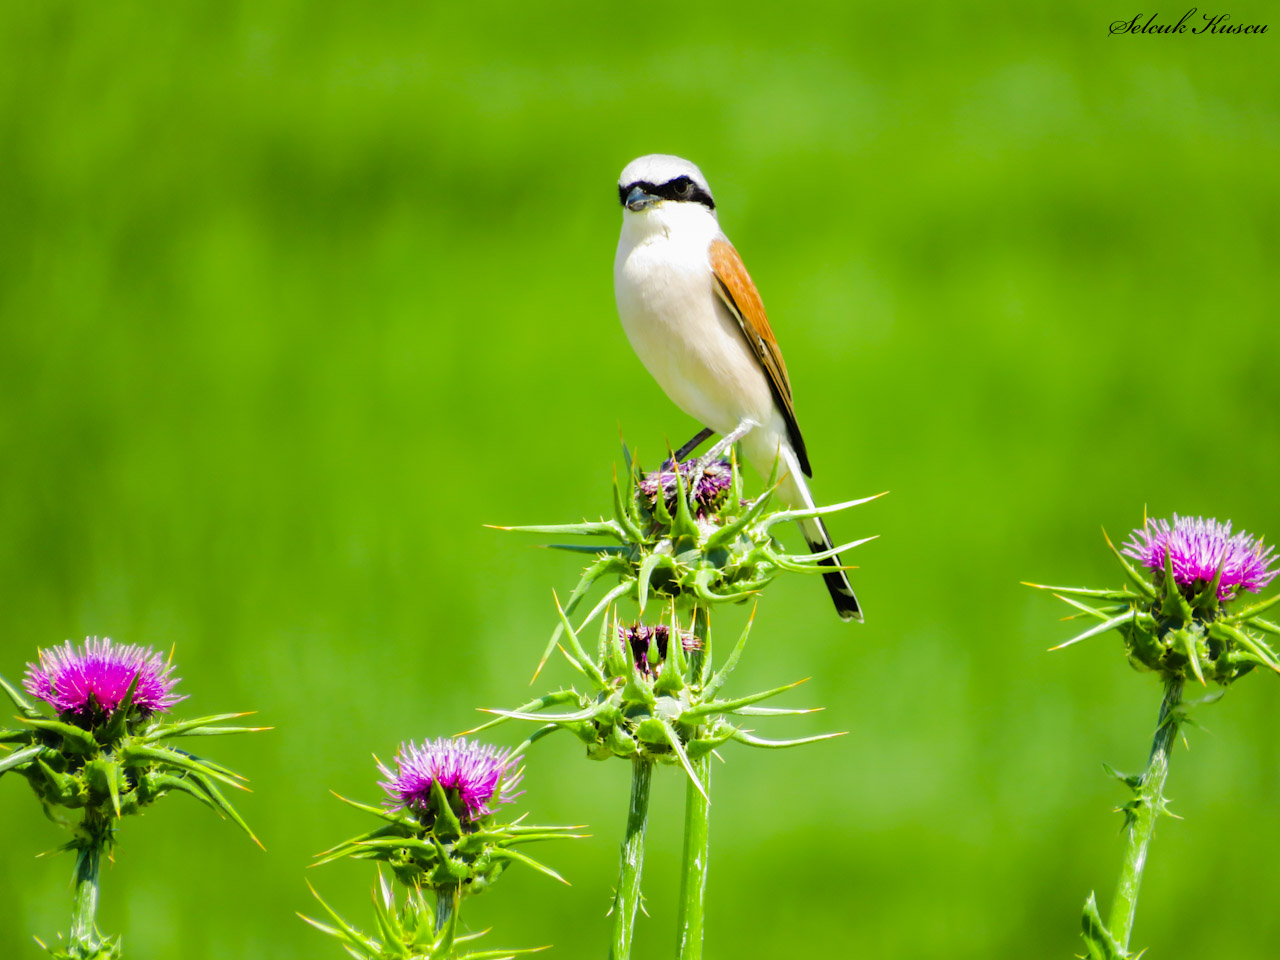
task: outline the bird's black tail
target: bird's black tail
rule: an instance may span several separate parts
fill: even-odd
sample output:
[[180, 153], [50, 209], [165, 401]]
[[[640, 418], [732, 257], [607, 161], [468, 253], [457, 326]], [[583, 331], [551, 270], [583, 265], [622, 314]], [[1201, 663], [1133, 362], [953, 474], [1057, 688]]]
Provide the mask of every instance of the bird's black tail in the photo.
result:
[[[844, 570], [835, 569], [822, 575], [840, 618], [844, 621], [864, 622], [864, 617], [858, 601]], [[811, 552], [818, 553], [832, 550], [833, 544], [820, 516], [799, 522]], [[819, 565], [837, 568], [842, 564], [838, 555], [820, 560]]]

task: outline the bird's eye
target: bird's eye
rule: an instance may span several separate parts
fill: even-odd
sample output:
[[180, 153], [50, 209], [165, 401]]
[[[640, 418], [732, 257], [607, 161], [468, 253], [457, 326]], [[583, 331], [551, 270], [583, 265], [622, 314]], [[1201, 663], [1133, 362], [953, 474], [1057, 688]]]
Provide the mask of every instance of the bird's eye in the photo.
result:
[[692, 194], [693, 190], [693, 184], [688, 178], [682, 177], [675, 181], [675, 191], [678, 196], [686, 198]]

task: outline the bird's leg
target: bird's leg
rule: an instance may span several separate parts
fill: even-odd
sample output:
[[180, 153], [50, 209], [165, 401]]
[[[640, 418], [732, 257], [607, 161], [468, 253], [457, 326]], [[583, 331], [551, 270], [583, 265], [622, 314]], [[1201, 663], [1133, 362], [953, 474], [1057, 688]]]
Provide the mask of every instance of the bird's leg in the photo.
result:
[[705, 454], [694, 462], [694, 468], [687, 482], [687, 489], [692, 500], [705, 472], [706, 467], [719, 458], [725, 451], [759, 425], [756, 421], [749, 418], [743, 418], [734, 430], [724, 436]]
[[678, 449], [674, 454], [674, 461], [678, 463], [688, 456], [710, 437], [714, 434], [714, 430], [708, 427], [705, 427]]
[[708, 464], [719, 457], [729, 448], [748, 434], [753, 429], [760, 425], [750, 418], [743, 418], [736, 427], [713, 446], [700, 460], [701, 465]]

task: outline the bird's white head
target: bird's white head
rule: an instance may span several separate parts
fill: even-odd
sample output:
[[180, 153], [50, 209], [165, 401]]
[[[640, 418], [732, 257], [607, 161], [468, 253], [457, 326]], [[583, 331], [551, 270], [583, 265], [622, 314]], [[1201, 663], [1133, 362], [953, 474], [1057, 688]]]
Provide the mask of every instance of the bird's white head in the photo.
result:
[[641, 214], [675, 204], [698, 206], [715, 218], [715, 204], [708, 184], [700, 169], [690, 161], [673, 155], [651, 154], [635, 159], [625, 167], [619, 179], [619, 198], [625, 214]]

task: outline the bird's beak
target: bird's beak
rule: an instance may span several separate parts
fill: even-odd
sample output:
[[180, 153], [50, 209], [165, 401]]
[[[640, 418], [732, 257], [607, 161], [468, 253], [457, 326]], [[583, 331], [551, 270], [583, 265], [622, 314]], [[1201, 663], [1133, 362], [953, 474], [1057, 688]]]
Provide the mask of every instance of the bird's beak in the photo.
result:
[[638, 185], [632, 188], [627, 197], [625, 205], [627, 209], [634, 212], [638, 212], [660, 201], [661, 198], [648, 193]]

